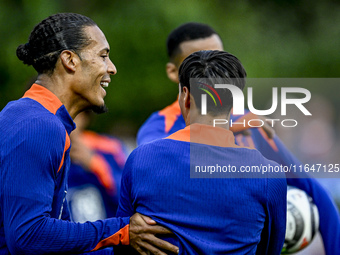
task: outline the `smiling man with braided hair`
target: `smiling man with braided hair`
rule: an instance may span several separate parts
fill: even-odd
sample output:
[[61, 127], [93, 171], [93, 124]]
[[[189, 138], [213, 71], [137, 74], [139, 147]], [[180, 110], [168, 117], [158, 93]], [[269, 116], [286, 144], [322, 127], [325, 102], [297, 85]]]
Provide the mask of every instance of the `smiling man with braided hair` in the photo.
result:
[[0, 113], [0, 231], [0, 254], [59, 254], [95, 251], [101, 254], [111, 254], [108, 250], [96, 251], [102, 248], [119, 244], [126, 245], [130, 244], [142, 254], [148, 254], [143, 251], [148, 250], [155, 254], [165, 254], [158, 249], [164, 249], [176, 252], [178, 248], [155, 237], [154, 234], [169, 234], [168, 230], [155, 224], [150, 218], [137, 214], [131, 217], [113, 218], [94, 222], [76, 223], [70, 221], [66, 200], [68, 171], [70, 166], [70, 132], [76, 128], [73, 120], [80, 112], [89, 109], [99, 112], [106, 112], [104, 100], [106, 93], [105, 89], [110, 83], [110, 76], [116, 74], [116, 68], [109, 58], [109, 45], [103, 33], [91, 19], [82, 15], [70, 13], [63, 13], [50, 16], [38, 24], [31, 33], [28, 43], [18, 46], [17, 55], [25, 64], [32, 65], [38, 73], [37, 80], [21, 99], [9, 103]]

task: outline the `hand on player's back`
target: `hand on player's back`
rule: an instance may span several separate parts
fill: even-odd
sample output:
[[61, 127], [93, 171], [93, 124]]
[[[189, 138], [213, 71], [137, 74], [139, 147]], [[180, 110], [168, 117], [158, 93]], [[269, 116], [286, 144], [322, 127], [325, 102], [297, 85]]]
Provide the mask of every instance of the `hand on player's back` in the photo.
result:
[[178, 247], [175, 246], [167, 242], [160, 239], [155, 236], [157, 234], [172, 234], [172, 232], [164, 227], [158, 225], [155, 221], [148, 217], [140, 214], [136, 212], [130, 219], [129, 236], [130, 234], [130, 245], [140, 253], [140, 254], [145, 255], [150, 254], [146, 251], [149, 251], [156, 255], [167, 255], [159, 249], [170, 251], [178, 255]]

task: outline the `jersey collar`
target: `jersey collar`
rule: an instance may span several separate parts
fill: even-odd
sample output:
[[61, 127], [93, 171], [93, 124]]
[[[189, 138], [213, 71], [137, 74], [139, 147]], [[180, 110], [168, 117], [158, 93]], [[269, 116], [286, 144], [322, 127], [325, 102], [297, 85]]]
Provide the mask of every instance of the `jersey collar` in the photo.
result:
[[65, 127], [69, 135], [75, 128], [75, 124], [73, 120], [67, 111], [67, 110], [63, 104], [58, 97], [49, 90], [43, 86], [37, 84], [33, 84], [29, 90], [24, 94], [23, 98], [29, 98], [36, 101], [42, 105], [42, 106], [55, 115], [61, 120]]
[[180, 130], [166, 138], [167, 139], [177, 140], [180, 141], [196, 143], [209, 145], [223, 147], [240, 147], [235, 144], [235, 139], [233, 133], [229, 130], [223, 128], [210, 126], [208, 125], [200, 124], [194, 123], [196, 124], [192, 124], [181, 130]]

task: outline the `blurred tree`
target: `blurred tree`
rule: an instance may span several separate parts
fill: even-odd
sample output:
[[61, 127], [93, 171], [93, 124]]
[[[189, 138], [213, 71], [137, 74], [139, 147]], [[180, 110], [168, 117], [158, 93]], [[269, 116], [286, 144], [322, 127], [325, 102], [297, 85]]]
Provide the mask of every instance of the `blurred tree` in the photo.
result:
[[[340, 32], [337, 26], [340, 22], [340, 3], [334, 0], [317, 1], [297, 0], [245, 0], [235, 1], [213, 0], [209, 1], [179, 0], [168, 1], [162, 0], [133, 0], [129, 1], [105, 0], [82, 1], [78, 0], [45, 1], [41, 0], [1, 0], [0, 5], [0, 43], [1, 47], [0, 64], [0, 110], [9, 101], [21, 97], [25, 86], [35, 74], [33, 68], [24, 66], [16, 57], [16, 47], [22, 43], [26, 43], [33, 26], [47, 16], [57, 12], [76, 12], [89, 16], [99, 25], [106, 35], [111, 47], [110, 57], [117, 67], [119, 73], [112, 78], [106, 99], [110, 112], [93, 121], [92, 128], [98, 131], [109, 132], [113, 130], [133, 134], [151, 113], [174, 101], [178, 92], [177, 87], [168, 80], [165, 73], [165, 65], [167, 61], [165, 42], [169, 32], [182, 23], [192, 21], [208, 23], [220, 33], [226, 50], [238, 56], [246, 67], [249, 77], [338, 77], [340, 68], [340, 56], [337, 52], [340, 44]], [[339, 108], [340, 103], [335, 92], [314, 85], [314, 90], [324, 94]]]

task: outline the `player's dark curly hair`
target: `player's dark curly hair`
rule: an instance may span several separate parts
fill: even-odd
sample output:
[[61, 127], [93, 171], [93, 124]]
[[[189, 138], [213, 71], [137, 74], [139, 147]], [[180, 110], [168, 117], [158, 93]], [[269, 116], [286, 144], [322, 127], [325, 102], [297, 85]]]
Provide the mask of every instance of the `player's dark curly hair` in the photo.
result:
[[167, 51], [169, 59], [171, 60], [177, 55], [182, 52], [180, 52], [180, 50], [179, 46], [182, 42], [191, 41], [189, 40], [203, 39], [211, 36], [214, 34], [218, 35], [216, 31], [208, 25], [194, 22], [190, 22], [182, 25], [172, 31], [169, 35], [167, 39]]
[[77, 53], [90, 43], [84, 31], [84, 27], [89, 26], [95, 26], [96, 24], [94, 21], [87, 17], [79, 14], [71, 13], [60, 13], [51, 16], [45, 19], [35, 26], [29, 37], [28, 43], [19, 45], [16, 52], [18, 58], [25, 64], [32, 65], [39, 74], [53, 72], [58, 58], [60, 54], [63, 50], [71, 50]]
[[[201, 51], [195, 52], [190, 55], [184, 60], [179, 69], [179, 79], [181, 88], [183, 92], [183, 87], [187, 87], [190, 92], [193, 96], [197, 107], [201, 107], [201, 94], [205, 92], [201, 89], [210, 90], [208, 86], [214, 87], [214, 84], [230, 84], [235, 85], [242, 90], [244, 89], [245, 85], [246, 72], [238, 58], [228, 52], [215, 50], [214, 51], [208, 50], [210, 51]], [[212, 98], [207, 97], [207, 112], [213, 115], [224, 113], [229, 113], [233, 104], [233, 98], [229, 89], [218, 89], [216, 91], [221, 98], [222, 104], [218, 104], [216, 105]]]

